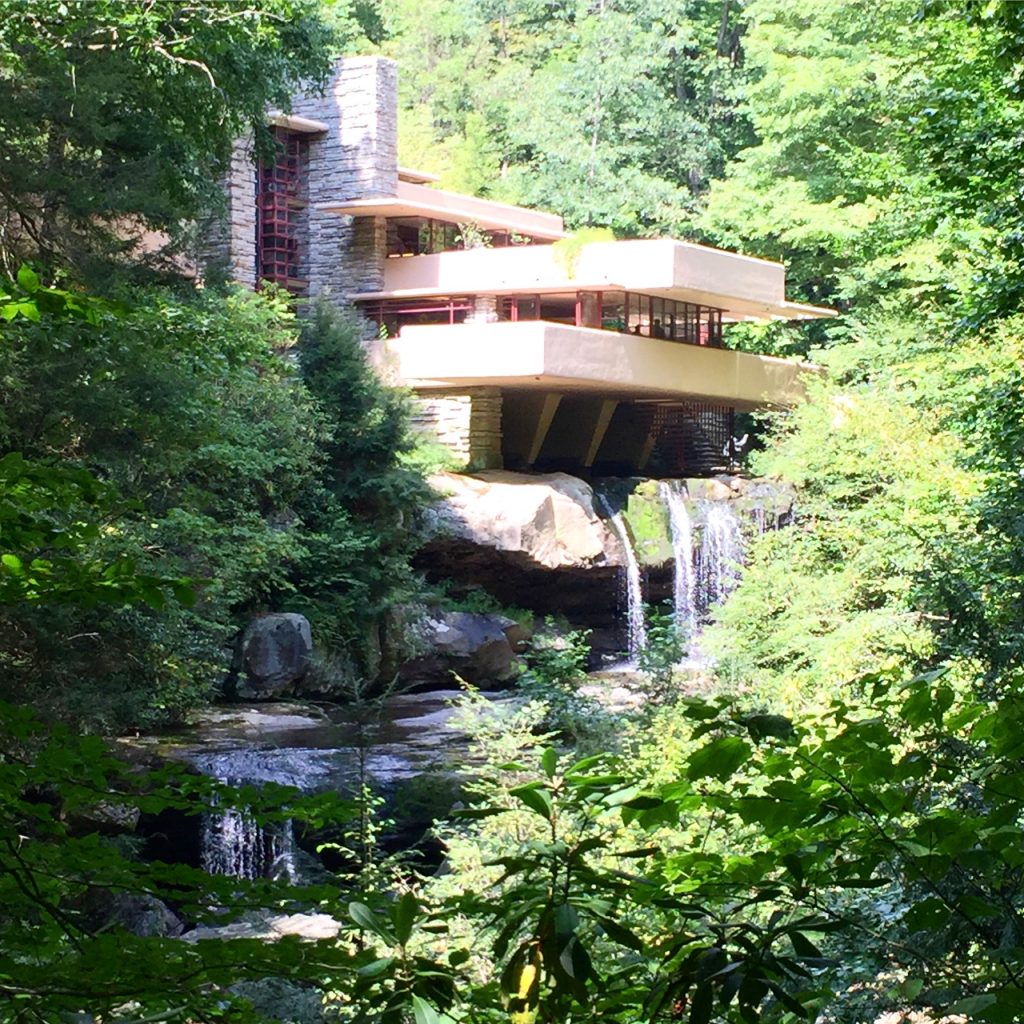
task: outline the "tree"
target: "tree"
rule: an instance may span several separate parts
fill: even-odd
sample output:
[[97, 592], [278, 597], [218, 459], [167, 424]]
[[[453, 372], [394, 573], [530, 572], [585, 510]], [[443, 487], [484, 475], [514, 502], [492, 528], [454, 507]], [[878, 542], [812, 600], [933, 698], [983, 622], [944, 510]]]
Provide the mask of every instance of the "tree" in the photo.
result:
[[11, 278], [25, 256], [88, 274], [116, 255], [138, 263], [143, 233], [163, 232], [179, 244], [189, 222], [203, 215], [215, 201], [234, 138], [263, 126], [268, 107], [285, 107], [300, 84], [315, 88], [327, 75], [332, 39], [313, 0], [261, 0], [247, 5], [130, 0], [4, 0], [0, 22], [0, 132], [6, 155], [0, 174], [0, 266]]
[[389, 23], [393, 37], [389, 47], [405, 68], [403, 107], [406, 142], [430, 138], [440, 151], [439, 168], [448, 180], [504, 199], [561, 211], [571, 226], [604, 225], [626, 235], [678, 230], [688, 220], [697, 197], [733, 150], [747, 138], [744, 119], [735, 110], [735, 83], [740, 76], [739, 39], [730, 5], [682, 0], [670, 5], [621, 2], [538, 4], [528, 0], [494, 3], [470, 1], [440, 11], [421, 5], [393, 3]]

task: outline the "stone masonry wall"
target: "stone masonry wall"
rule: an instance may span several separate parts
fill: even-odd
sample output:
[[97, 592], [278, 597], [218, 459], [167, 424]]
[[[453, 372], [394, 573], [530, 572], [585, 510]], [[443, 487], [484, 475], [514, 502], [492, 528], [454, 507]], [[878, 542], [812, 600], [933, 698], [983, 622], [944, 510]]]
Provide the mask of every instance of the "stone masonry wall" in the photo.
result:
[[[383, 218], [352, 218], [315, 209], [318, 203], [395, 195], [397, 188], [397, 64], [379, 56], [341, 59], [323, 96], [309, 95], [296, 98], [292, 113], [328, 124], [327, 132], [309, 135], [305, 171], [308, 206], [300, 215], [300, 274], [309, 280], [309, 295], [328, 295], [341, 305], [349, 292], [382, 290], [387, 230]], [[246, 287], [256, 286], [256, 170], [251, 138], [237, 141], [225, 181], [225, 205], [202, 226], [198, 262], [206, 273], [222, 273]]]
[[225, 198], [223, 207], [215, 211], [201, 228], [197, 262], [203, 277], [222, 275], [247, 287], [254, 288], [256, 284], [256, 172], [251, 138], [242, 138], [234, 144], [228, 171], [223, 181]]
[[382, 290], [386, 252], [385, 221], [381, 218], [352, 218], [316, 209], [318, 203], [395, 195], [397, 188], [397, 64], [381, 57], [356, 57], [341, 60], [324, 96], [301, 96], [292, 107], [294, 114], [327, 123], [328, 132], [309, 138], [308, 237], [303, 243], [308, 256], [305, 262], [311, 296], [326, 295], [341, 305], [349, 292]]
[[413, 400], [412, 424], [414, 429], [433, 437], [452, 451], [461, 464], [472, 469], [502, 468], [501, 429], [502, 399], [499, 389], [482, 387], [456, 392], [422, 394]]

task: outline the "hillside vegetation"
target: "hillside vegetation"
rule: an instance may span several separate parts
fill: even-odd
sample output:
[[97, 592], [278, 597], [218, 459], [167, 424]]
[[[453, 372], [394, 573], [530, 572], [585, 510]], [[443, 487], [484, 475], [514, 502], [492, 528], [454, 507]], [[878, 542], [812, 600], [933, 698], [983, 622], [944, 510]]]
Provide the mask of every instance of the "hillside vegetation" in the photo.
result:
[[[685, 1021], [1017, 1021], [1024, 1018], [1024, 464], [1024, 235], [1019, 154], [1024, 133], [1024, 6], [1007, 0], [385, 0], [373, 2], [0, 1], [0, 691], [0, 1021], [339, 1021], [391, 1024]], [[322, 77], [334, 52], [359, 46], [393, 54], [402, 63], [403, 162], [440, 172], [450, 186], [563, 212], [572, 228], [607, 227], [624, 237], [671, 233], [784, 261], [796, 297], [837, 307], [841, 317], [811, 326], [733, 327], [732, 343], [754, 351], [810, 356], [828, 370], [803, 408], [764, 422], [748, 469], [787, 478], [800, 488], [794, 524], [758, 540], [742, 581], [705, 637], [718, 666], [711, 695], [683, 698], [655, 656], [645, 707], [615, 717], [579, 695], [581, 638], [536, 646], [523, 689], [532, 699], [496, 719], [470, 694], [464, 708], [482, 770], [453, 820], [437, 825], [445, 869], [382, 855], [373, 800], [295, 802], [290, 792], [239, 793], [197, 778], [130, 770], [89, 736], [176, 722], [215, 695], [223, 649], [251, 612], [289, 607], [310, 614], [339, 674], [361, 679], [376, 671], [387, 610], [414, 595], [415, 513], [428, 495], [410, 464], [402, 398], [381, 388], [361, 357], [358, 322], [321, 310], [299, 325], [282, 296], [193, 287], [168, 261], [143, 267], [124, 240], [125, 223], [167, 232], [176, 247], [210, 198], [233, 137], [303, 81]], [[81, 827], [82, 813], [110, 802], [156, 813], [254, 804], [262, 821], [294, 818], [336, 837], [346, 869], [309, 888], [220, 878], [142, 859], [132, 840]], [[230, 910], [322, 910], [342, 923], [337, 940], [184, 942], [121, 931], [95, 910], [117, 894], [165, 897], [197, 922]]]

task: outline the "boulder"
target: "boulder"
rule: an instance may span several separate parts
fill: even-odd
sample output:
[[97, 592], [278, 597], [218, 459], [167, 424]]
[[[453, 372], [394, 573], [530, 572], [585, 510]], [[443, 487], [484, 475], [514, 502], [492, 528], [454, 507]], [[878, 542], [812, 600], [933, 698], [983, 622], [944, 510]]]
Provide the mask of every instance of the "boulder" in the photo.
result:
[[559, 569], [621, 564], [621, 552], [618, 542], [595, 511], [593, 490], [584, 481], [563, 473], [532, 475], [502, 471], [487, 471], [471, 477], [448, 473], [435, 476], [430, 481], [441, 496], [431, 511], [430, 532], [438, 538], [455, 539], [477, 547], [505, 553], [524, 568]]
[[313, 647], [310, 624], [304, 616], [292, 613], [265, 614], [251, 621], [239, 641], [236, 663], [239, 672], [236, 683], [236, 696], [249, 699], [267, 699], [292, 690], [306, 676]]
[[436, 611], [426, 614], [416, 628], [423, 654], [402, 665], [401, 677], [409, 682], [451, 684], [453, 673], [474, 685], [484, 688], [510, 681], [516, 676], [515, 655], [529, 637], [529, 632], [515, 620], [500, 615], [464, 612]]
[[136, 936], [148, 938], [153, 937], [178, 937], [184, 930], [183, 922], [163, 901], [152, 895], [144, 893], [117, 893], [111, 897], [107, 908], [109, 912], [109, 922]]
[[503, 606], [524, 609], [540, 617], [552, 615], [568, 621], [573, 628], [590, 630], [595, 651], [622, 651], [623, 614], [622, 583], [625, 552], [615, 528], [623, 524], [640, 568], [645, 602], [656, 605], [673, 598], [679, 542], [666, 499], [666, 483], [683, 501], [694, 547], [703, 544], [705, 522], [710, 509], [725, 504], [735, 513], [745, 534], [751, 535], [791, 520], [793, 489], [778, 481], [725, 474], [710, 478], [686, 478], [669, 482], [636, 478], [606, 478], [592, 485], [562, 472], [536, 475], [503, 471], [488, 471], [469, 476], [442, 473], [431, 480], [440, 497], [426, 515], [428, 536], [414, 563], [432, 581], [447, 580], [466, 590], [481, 589]]
[[141, 816], [139, 807], [129, 802], [122, 802], [110, 799], [74, 808], [68, 813], [67, 822], [70, 832], [82, 835], [97, 832], [106, 835], [133, 834], [137, 829]]
[[263, 941], [274, 941], [293, 936], [305, 941], [318, 941], [336, 938], [341, 930], [341, 923], [327, 914], [315, 913], [274, 914], [266, 912], [253, 912], [234, 922], [218, 926], [198, 926], [181, 936], [183, 941], [191, 943], [211, 939], [259, 939]]

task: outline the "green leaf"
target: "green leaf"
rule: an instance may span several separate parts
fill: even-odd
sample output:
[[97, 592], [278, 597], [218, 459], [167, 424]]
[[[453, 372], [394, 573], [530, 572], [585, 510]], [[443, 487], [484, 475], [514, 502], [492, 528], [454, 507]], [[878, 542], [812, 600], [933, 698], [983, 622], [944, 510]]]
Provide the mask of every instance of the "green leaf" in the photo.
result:
[[550, 779], [554, 777], [557, 767], [557, 763], [558, 759], [556, 750], [551, 747], [545, 749], [541, 757], [541, 766], [546, 776]]
[[19, 286], [26, 292], [30, 294], [38, 290], [40, 283], [38, 276], [31, 268], [26, 265], [22, 265], [17, 272], [17, 281]]
[[996, 994], [987, 993], [964, 998], [955, 1003], [946, 1010], [947, 1015], [961, 1014], [968, 1017], [986, 1009], [997, 1002]]
[[395, 957], [388, 957], [375, 960], [359, 968], [356, 973], [360, 976], [366, 978], [371, 978], [379, 976], [389, 970], [396, 962]]
[[411, 997], [411, 1000], [415, 1024], [441, 1024], [439, 1016], [434, 1007], [419, 996], [414, 993]]
[[551, 820], [552, 810], [552, 802], [550, 793], [543, 789], [536, 788], [536, 784], [527, 784], [529, 785], [516, 787], [510, 790], [510, 794], [516, 797], [525, 805], [539, 815], [547, 820]]
[[708, 984], [700, 984], [694, 992], [692, 999], [689, 1018], [689, 1024], [709, 1024], [712, 1015], [713, 1005], [713, 987]]
[[555, 931], [557, 936], [564, 940], [572, 936], [578, 924], [578, 916], [574, 906], [564, 903], [556, 908], [554, 914]]
[[406, 892], [399, 899], [395, 905], [393, 912], [393, 917], [396, 936], [400, 945], [406, 945], [410, 939], [419, 907], [419, 902], [411, 893]]
[[586, 982], [593, 974], [592, 962], [586, 949], [579, 940], [578, 936], [573, 935], [563, 948], [559, 956], [559, 965], [568, 977], [581, 984]]
[[929, 897], [912, 906], [903, 918], [904, 924], [912, 931], [932, 931], [944, 925], [949, 919], [952, 913], [949, 907], [940, 899], [936, 897]]
[[459, 808], [455, 809], [450, 812], [450, 817], [470, 820], [481, 819], [497, 815], [508, 813], [508, 809], [500, 807], [478, 807], [476, 808]]
[[899, 986], [900, 995], [907, 1000], [912, 1001], [916, 999], [924, 988], [924, 981], [919, 978], [906, 978]]
[[595, 916], [597, 921], [610, 939], [627, 948], [640, 952], [644, 949], [644, 943], [634, 932], [607, 916]]
[[369, 907], [362, 903], [353, 901], [349, 903], [348, 908], [349, 917], [362, 929], [372, 932], [388, 944], [394, 946], [399, 944], [396, 938], [387, 928], [381, 920]]
[[794, 949], [799, 956], [806, 958], [819, 959], [823, 959], [823, 955], [816, 945], [808, 939], [806, 935], [798, 931], [787, 933]]
[[749, 759], [752, 753], [750, 745], [737, 737], [720, 737], [691, 754], [687, 771], [687, 779], [695, 780], [709, 776], [723, 782], [733, 775], [738, 768]]
[[0, 562], [7, 571], [14, 575], [19, 575], [23, 574], [24, 570], [22, 561], [16, 556], [12, 554], [5, 554], [0, 557]]

